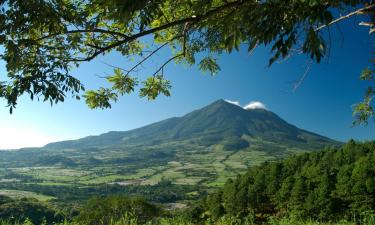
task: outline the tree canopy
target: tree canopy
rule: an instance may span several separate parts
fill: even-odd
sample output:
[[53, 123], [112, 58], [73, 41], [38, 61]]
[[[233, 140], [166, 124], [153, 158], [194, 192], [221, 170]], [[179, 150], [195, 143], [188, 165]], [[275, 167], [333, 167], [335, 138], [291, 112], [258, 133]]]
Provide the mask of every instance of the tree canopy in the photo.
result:
[[296, 155], [284, 160], [265, 163], [259, 166], [251, 167], [246, 174], [240, 175], [235, 179], [228, 179], [222, 188], [206, 197], [193, 209], [195, 214], [201, 215], [196, 219], [209, 218], [216, 220], [224, 216], [232, 216], [242, 219], [246, 218], [250, 215], [257, 220], [262, 221], [271, 216], [278, 218], [287, 215], [302, 218], [316, 219], [320, 221], [329, 221], [363, 215], [372, 213], [375, 206], [375, 190], [374, 181], [375, 169], [374, 165], [375, 161], [375, 142], [367, 142], [361, 143], [351, 140], [339, 149], [329, 148], [321, 151]]
[[[90, 108], [107, 108], [122, 95], [137, 91], [140, 96], [152, 100], [161, 94], [169, 96], [171, 85], [164, 73], [164, 68], [172, 61], [190, 65], [197, 64], [201, 70], [214, 74], [219, 73], [220, 67], [217, 63], [218, 55], [240, 49], [240, 45], [247, 45], [249, 53], [259, 45], [271, 46], [272, 52], [269, 65], [280, 59], [286, 58], [295, 53], [307, 54], [312, 60], [319, 63], [326, 54], [328, 45], [326, 32], [332, 24], [357, 15], [361, 16], [362, 25], [368, 25], [372, 33], [373, 24], [374, 4], [369, 0], [144, 0], [109, 0], [105, 1], [97, 0], [78, 1], [70, 0], [1, 0], [0, 25], [0, 43], [4, 49], [0, 57], [6, 62], [7, 78], [0, 83], [0, 97], [6, 99], [11, 113], [19, 97], [26, 94], [32, 99], [37, 98], [54, 104], [63, 101], [69, 94], [79, 99], [85, 86], [70, 72], [82, 63], [90, 61], [102, 55], [115, 51], [129, 59], [134, 57], [137, 61], [130, 69], [119, 65], [111, 65], [114, 69], [113, 75], [106, 77], [111, 86], [85, 91], [84, 97]], [[172, 50], [171, 57], [162, 62], [159, 67], [144, 80], [140, 80], [137, 74], [144, 63], [154, 57], [156, 53], [167, 46]], [[359, 122], [365, 122], [375, 114], [371, 104], [374, 91], [371, 87], [366, 93], [365, 100], [355, 107]], [[364, 71], [362, 78], [373, 81], [373, 71], [371, 66]], [[206, 52], [202, 58], [198, 53]]]

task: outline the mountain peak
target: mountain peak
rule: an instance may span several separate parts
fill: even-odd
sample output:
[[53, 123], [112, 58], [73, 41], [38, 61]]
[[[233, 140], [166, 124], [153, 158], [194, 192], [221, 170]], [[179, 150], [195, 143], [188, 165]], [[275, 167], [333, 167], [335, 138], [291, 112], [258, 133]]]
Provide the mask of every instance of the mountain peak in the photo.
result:
[[238, 104], [237, 104], [234, 102], [232, 102], [228, 100], [222, 99], [218, 99], [220, 100], [217, 100], [213, 102], [205, 107], [203, 108], [210, 107], [235, 107], [244, 108]]
[[258, 110], [269, 111], [265, 105], [265, 104], [259, 101], [252, 101], [249, 103], [243, 106], [237, 101], [235, 101], [224, 99], [219, 99], [208, 106], [218, 105], [219, 106], [227, 106], [229, 105], [239, 107], [245, 110]]

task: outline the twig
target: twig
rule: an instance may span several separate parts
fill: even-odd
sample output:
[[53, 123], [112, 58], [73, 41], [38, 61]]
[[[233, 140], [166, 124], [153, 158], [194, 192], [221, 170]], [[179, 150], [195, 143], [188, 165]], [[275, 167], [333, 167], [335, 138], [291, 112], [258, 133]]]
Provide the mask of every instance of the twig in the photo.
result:
[[173, 41], [181, 37], [182, 36], [175, 36], [177, 37], [173, 38], [157, 48], [157, 49], [154, 50], [148, 55], [135, 65], [129, 70], [128, 71], [127, 75], [135, 69], [142, 64], [156, 53], [168, 44]]
[[372, 4], [357, 10], [345, 15], [346, 16], [342, 16], [334, 20], [327, 24], [322, 25], [315, 29], [315, 31], [320, 31], [320, 30], [325, 28], [326, 27], [339, 22], [345, 19], [347, 19], [358, 14], [362, 13], [362, 12], [375, 7], [375, 4]]
[[184, 28], [183, 41], [183, 49], [182, 53], [176, 55], [170, 58], [157, 70], [156, 71], [153, 75], [154, 76], [156, 76], [157, 73], [164, 69], [165, 66], [175, 59], [186, 55], [186, 51], [187, 37], [187, 33], [189, 24], [187, 23], [186, 23]]
[[293, 91], [294, 93], [297, 90], [306, 78], [308, 74], [311, 69], [312, 63], [313, 65], [313, 60], [310, 59], [308, 62], [306, 67], [304, 73], [300, 79], [294, 84]]
[[[189, 27], [189, 23], [185, 23], [184, 29], [183, 40], [183, 52], [174, 56], [170, 58], [159, 67], [160, 68], [156, 70], [152, 76], [152, 85], [154, 84], [155, 80], [155, 78], [160, 71], [162, 71], [162, 74], [164, 74], [164, 67], [170, 63], [172, 61], [180, 57], [182, 57], [186, 55], [186, 50], [187, 38], [187, 34]], [[147, 91], [147, 93], [150, 91], [151, 87], [152, 86], [150, 86]]]
[[95, 76], [97, 76], [99, 78], [107, 79], [108, 76], [100, 76], [99, 74], [95, 74]]
[[102, 62], [102, 63], [113, 68], [119, 69], [123, 71], [128, 73], [129, 71], [130, 70], [123, 69], [123, 68], [112, 65], [103, 61]]

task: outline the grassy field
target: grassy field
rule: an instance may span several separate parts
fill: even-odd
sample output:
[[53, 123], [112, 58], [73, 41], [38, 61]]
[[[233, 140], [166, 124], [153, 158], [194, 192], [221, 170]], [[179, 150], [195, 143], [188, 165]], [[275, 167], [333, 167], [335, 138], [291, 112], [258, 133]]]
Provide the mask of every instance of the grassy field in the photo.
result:
[[205, 154], [196, 154], [179, 161], [172, 161], [168, 162], [162, 166], [158, 166], [146, 168], [133, 169], [128, 171], [130, 166], [116, 165], [114, 169], [113, 165], [89, 168], [82, 168], [78, 167], [69, 169], [61, 166], [43, 167], [12, 168], [8, 171], [17, 176], [17, 174], [32, 178], [36, 183], [44, 185], [67, 185], [80, 184], [84, 185], [99, 184], [105, 184], [117, 181], [124, 181], [138, 179], [144, 180], [143, 184], [155, 184], [159, 182], [163, 179], [172, 181], [173, 183], [184, 184], [200, 184], [206, 186], [210, 186], [223, 183], [227, 178], [232, 177], [239, 173], [244, 173], [247, 169], [249, 164], [256, 164], [272, 158], [264, 156], [255, 151], [250, 153], [243, 151], [233, 153], [220, 150]]
[[[57, 151], [42, 151], [30, 153], [29, 159], [17, 161], [18, 157], [4, 161], [0, 173], [0, 188], [24, 190], [25, 184], [33, 186], [33, 191], [37, 191], [36, 186], [67, 187], [71, 186], [86, 188], [101, 185], [155, 185], [162, 181], [169, 181], [177, 185], [196, 185], [207, 190], [222, 186], [228, 178], [232, 178], [239, 174], [246, 172], [249, 166], [258, 165], [265, 161], [271, 161], [285, 156], [278, 153], [279, 144], [249, 137], [242, 138], [251, 141], [252, 145], [246, 148], [237, 150], [226, 150], [222, 144], [216, 144], [209, 146], [203, 146], [191, 141], [169, 142], [151, 146], [131, 146], [127, 149], [117, 148], [111, 148], [89, 149], [85, 150], [65, 149]], [[261, 149], [265, 144], [269, 149]], [[142, 154], [137, 153], [141, 147]], [[289, 153], [295, 153], [293, 149]]]
[[1, 195], [16, 199], [29, 198], [33, 198], [43, 202], [55, 199], [54, 197], [35, 193], [33, 192], [24, 191], [14, 190], [6, 190], [0, 189], [0, 195]]

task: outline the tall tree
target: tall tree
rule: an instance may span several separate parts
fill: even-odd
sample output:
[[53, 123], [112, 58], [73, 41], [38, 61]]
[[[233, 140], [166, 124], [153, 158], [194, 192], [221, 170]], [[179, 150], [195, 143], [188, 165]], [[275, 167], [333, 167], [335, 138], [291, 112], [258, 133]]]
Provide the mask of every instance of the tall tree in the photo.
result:
[[238, 209], [236, 201], [237, 189], [236, 183], [231, 179], [228, 179], [225, 184], [223, 190], [223, 205], [226, 212], [231, 215], [237, 215], [238, 211], [236, 210]]
[[[155, 99], [159, 94], [170, 95], [171, 83], [165, 78], [164, 69], [171, 61], [191, 65], [197, 63], [200, 69], [215, 75], [220, 69], [215, 59], [222, 53], [238, 50], [241, 44], [247, 45], [250, 52], [259, 45], [271, 45], [272, 55], [269, 61], [270, 65], [277, 60], [288, 57], [295, 52], [305, 53], [314, 61], [319, 62], [326, 55], [328, 26], [357, 15], [361, 15], [362, 25], [370, 26], [372, 33], [373, 23], [374, 5], [372, 0], [199, 0], [109, 0], [105, 1], [95, 0], [80, 1], [68, 0], [1, 0], [0, 23], [0, 44], [5, 50], [0, 56], [6, 63], [8, 78], [0, 83], [0, 96], [6, 99], [11, 112], [16, 105], [19, 97], [27, 93], [31, 99], [37, 98], [54, 103], [63, 102], [69, 92], [78, 99], [83, 88], [83, 84], [71, 74], [72, 68], [115, 50], [127, 58], [134, 58], [138, 60], [131, 68], [125, 68], [121, 65], [110, 65], [114, 67], [113, 75], [106, 77], [111, 87], [101, 87], [97, 90], [89, 90], [83, 95], [90, 108], [107, 108], [122, 95], [137, 91], [142, 98]], [[140, 80], [136, 72], [158, 52], [167, 46], [172, 49], [171, 57], [167, 59], [145, 80]], [[357, 105], [355, 109], [358, 113], [358, 122], [365, 122], [375, 114], [372, 105], [373, 88], [368, 90], [363, 103]], [[373, 80], [371, 67], [363, 73], [362, 79]], [[204, 58], [197, 55], [202, 52], [208, 52]]]

